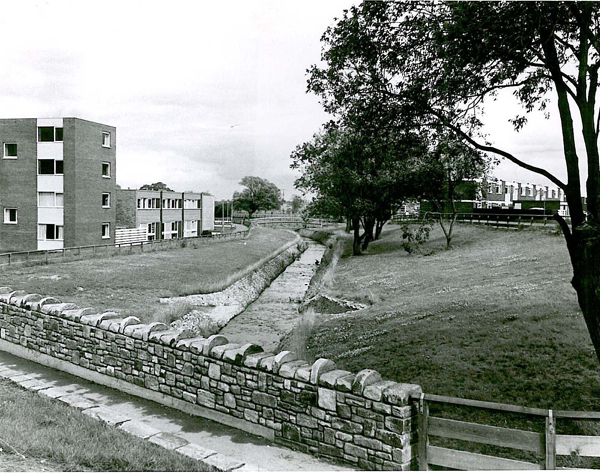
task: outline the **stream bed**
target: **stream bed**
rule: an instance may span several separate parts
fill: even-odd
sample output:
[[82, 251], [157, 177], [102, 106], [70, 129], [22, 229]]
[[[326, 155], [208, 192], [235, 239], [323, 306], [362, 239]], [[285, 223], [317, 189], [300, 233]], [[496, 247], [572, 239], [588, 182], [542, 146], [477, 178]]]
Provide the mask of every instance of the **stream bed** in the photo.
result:
[[309, 246], [296, 261], [291, 264], [263, 291], [259, 297], [242, 312], [225, 325], [219, 333], [224, 336], [232, 343], [254, 343], [262, 346], [265, 351], [273, 351], [279, 343], [280, 339], [296, 325], [300, 316], [298, 308], [308, 288], [311, 279], [315, 273], [325, 251], [326, 246], [309, 239], [303, 239]]

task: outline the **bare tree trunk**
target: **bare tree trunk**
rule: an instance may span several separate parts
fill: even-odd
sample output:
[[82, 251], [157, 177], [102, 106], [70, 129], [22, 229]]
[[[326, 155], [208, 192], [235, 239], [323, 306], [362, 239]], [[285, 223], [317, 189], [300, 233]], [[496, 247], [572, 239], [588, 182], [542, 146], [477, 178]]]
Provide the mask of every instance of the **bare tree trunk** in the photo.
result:
[[378, 220], [376, 224], [375, 232], [375, 236], [374, 238], [375, 240], [379, 240], [383, 227], [387, 221], [388, 220]]
[[373, 232], [375, 224], [375, 218], [365, 218], [363, 222], [364, 224], [364, 233], [363, 237], [364, 237], [362, 245], [362, 251], [366, 251], [370, 242], [374, 240], [374, 234]]
[[346, 221], [346, 225], [345, 232], [349, 234], [352, 229], [352, 222], [350, 218], [347, 218]]
[[362, 238], [360, 235], [360, 223], [359, 218], [352, 218], [352, 227], [354, 232], [353, 245], [353, 256], [357, 256], [362, 254], [361, 248], [361, 244]]

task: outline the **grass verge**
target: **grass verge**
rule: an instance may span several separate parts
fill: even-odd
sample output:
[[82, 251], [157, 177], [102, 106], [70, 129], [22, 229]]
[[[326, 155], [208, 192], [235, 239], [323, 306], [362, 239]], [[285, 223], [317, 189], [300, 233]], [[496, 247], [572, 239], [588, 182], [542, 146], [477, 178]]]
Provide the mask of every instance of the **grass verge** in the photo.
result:
[[[350, 248], [340, 258], [329, 293], [333, 296], [370, 304], [368, 309], [343, 315], [318, 315], [319, 324], [307, 343], [313, 358], [331, 358], [341, 368], [356, 372], [366, 368], [378, 370], [386, 379], [419, 384], [429, 393], [544, 408], [600, 411], [600, 387], [599, 366], [571, 282], [572, 270], [563, 237], [534, 230], [517, 231], [460, 225], [456, 229], [453, 251], [444, 251], [445, 240], [440, 229], [435, 226], [422, 254], [408, 254], [402, 250], [401, 231], [393, 229], [384, 233], [381, 240], [372, 244], [367, 254], [350, 258]], [[596, 423], [562, 423], [559, 433], [582, 433], [598, 436], [600, 428]], [[567, 458], [561, 466], [600, 466], [598, 461], [582, 464]], [[470, 414], [465, 420], [479, 421], [479, 414]], [[497, 422], [503, 422], [504, 417], [497, 417]]]
[[86, 416], [74, 408], [53, 400], [28, 391], [7, 380], [0, 379], [0, 471], [7, 471], [205, 471], [198, 462], [128, 434], [120, 430]]
[[125, 316], [131, 315], [139, 317], [144, 322], [167, 319], [173, 315], [163, 313], [172, 310], [159, 302], [159, 298], [184, 295], [191, 289], [204, 293], [221, 290], [262, 259], [293, 239], [295, 235], [283, 230], [254, 228], [247, 239], [227, 241], [195, 248], [190, 247], [142, 254], [122, 255], [109, 258], [70, 262], [25, 268], [7, 267], [0, 270], [0, 286], [7, 286], [32, 293], [54, 296], [66, 302], [73, 302], [82, 307], [92, 307], [100, 312], [116, 311]]

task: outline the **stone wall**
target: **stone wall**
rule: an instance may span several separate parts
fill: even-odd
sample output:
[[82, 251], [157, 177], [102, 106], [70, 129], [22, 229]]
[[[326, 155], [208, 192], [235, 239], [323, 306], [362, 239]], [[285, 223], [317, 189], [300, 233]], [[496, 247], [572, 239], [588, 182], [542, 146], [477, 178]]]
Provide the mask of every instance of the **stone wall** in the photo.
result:
[[0, 287], [0, 349], [109, 386], [272, 439], [280, 444], [318, 455], [333, 458], [359, 468], [373, 470], [406, 470], [411, 468], [414, 450], [416, 424], [410, 398], [422, 391], [419, 386], [382, 380], [378, 371], [364, 370], [355, 374], [337, 369], [331, 360], [321, 359], [310, 365], [287, 350], [278, 354], [264, 353], [261, 347], [250, 343], [244, 345], [230, 344], [223, 336], [215, 335], [206, 339], [196, 337], [191, 331], [171, 330], [162, 323], [142, 324], [134, 317], [122, 318], [114, 313], [99, 313], [48, 297]]

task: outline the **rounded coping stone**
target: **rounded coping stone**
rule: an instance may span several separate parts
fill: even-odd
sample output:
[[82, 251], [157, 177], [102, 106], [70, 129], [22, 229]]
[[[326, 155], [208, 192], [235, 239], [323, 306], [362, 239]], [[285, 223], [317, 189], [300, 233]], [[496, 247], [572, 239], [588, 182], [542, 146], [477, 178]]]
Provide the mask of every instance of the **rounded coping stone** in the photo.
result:
[[140, 319], [134, 316], [130, 316], [128, 317], [124, 318], [119, 327], [119, 332], [117, 333], [123, 334], [126, 327], [130, 325], [136, 325], [140, 324]]
[[352, 392], [355, 394], [362, 395], [366, 387], [379, 381], [381, 381], [381, 374], [375, 370], [366, 369], [357, 373], [354, 381], [352, 385]]
[[324, 373], [320, 376], [318, 381], [318, 385], [332, 389], [334, 389], [338, 379], [348, 375], [353, 374], [351, 372], [344, 370], [334, 369], [334, 370]]
[[37, 302], [32, 304], [32, 309], [40, 310], [44, 305], [49, 304], [58, 304], [62, 302], [60, 300], [53, 297], [44, 297], [38, 301]]
[[210, 352], [210, 353], [211, 358], [214, 358], [220, 360], [222, 359], [225, 352], [229, 350], [233, 350], [238, 349], [242, 346], [241, 345], [236, 343], [227, 343], [229, 344], [220, 345], [213, 348]]
[[[14, 291], [9, 294], [7, 299], [7, 303], [16, 305], [16, 299], [20, 298], [27, 295], [28, 293], [24, 291], [20, 290], [16, 290], [18, 291]], [[15, 301], [12, 300], [15, 299]]]
[[167, 325], [161, 322], [153, 322], [141, 328], [135, 330], [132, 335], [135, 338], [140, 338], [144, 341], [148, 341], [151, 333], [159, 331], [164, 331], [168, 330]]
[[127, 336], [131, 336], [135, 330], [137, 330], [146, 326], [145, 324], [135, 324], [131, 325], [128, 325], [123, 331], [123, 335]]
[[183, 339], [177, 342], [176, 347], [178, 349], [187, 349], [191, 351], [192, 351], [192, 344], [199, 343], [203, 343], [206, 339], [202, 337], [195, 336], [194, 338], [189, 338]]
[[335, 363], [331, 360], [323, 358], [320, 358], [313, 363], [311, 370], [310, 379], [310, 383], [316, 385], [318, 384], [319, 377], [324, 373], [334, 370], [336, 367]]
[[376, 401], [381, 401], [383, 392], [386, 389], [397, 383], [393, 381], [389, 380], [382, 380], [370, 385], [365, 387], [363, 394], [363, 396], [369, 399]]
[[405, 405], [410, 401], [410, 397], [414, 397], [422, 393], [422, 389], [421, 386], [415, 384], [401, 383], [396, 383], [383, 391], [383, 400], [391, 404], [400, 405]]
[[80, 318], [80, 323], [91, 326], [96, 327], [104, 320], [110, 320], [115, 319], [120, 317], [120, 315], [114, 312], [105, 312], [107, 313], [97, 314], [85, 315]]
[[59, 303], [57, 304], [45, 304], [40, 308], [41, 312], [49, 315], [53, 315], [57, 316], [62, 315], [63, 310], [75, 309], [80, 308], [76, 304], [72, 303]]
[[274, 354], [271, 352], [261, 352], [263, 353], [258, 353], [247, 356], [243, 361], [244, 366], [251, 368], [259, 368], [260, 363], [264, 358], [274, 357]]
[[[173, 330], [169, 330], [167, 327], [167, 330], [160, 331], [160, 330], [155, 331], [149, 334], [148, 340], [154, 342], [168, 345], [168, 341], [166, 344], [163, 340], [163, 336], [168, 335], [172, 335], [176, 333], [177, 332]], [[148, 326], [144, 323], [142, 327], [136, 327], [136, 330], [140, 328], [144, 328]], [[127, 334], [126, 332], [123, 333]]]
[[39, 294], [35, 293], [31, 293], [29, 294], [25, 294], [27, 295], [17, 297], [12, 303], [19, 305], [26, 305], [27, 302], [30, 301], [36, 300], [37, 301], [41, 300], [43, 296]]
[[61, 311], [61, 315], [69, 320], [79, 322], [82, 316], [94, 314], [95, 310], [92, 308], [79, 308], [75, 309], [69, 309]]
[[263, 348], [259, 345], [251, 343], [244, 344], [240, 348], [227, 350], [223, 354], [222, 360], [231, 362], [237, 365], [242, 365], [245, 358], [249, 355], [263, 352]]
[[221, 335], [213, 335], [208, 337], [204, 343], [202, 350], [202, 356], [209, 356], [212, 349], [217, 346], [224, 345], [228, 344], [229, 342], [227, 338]]
[[274, 374], [277, 374], [282, 364], [289, 362], [298, 360], [298, 356], [294, 352], [288, 351], [283, 351], [275, 355], [273, 362], [273, 367], [272, 369]]
[[171, 346], [175, 346], [177, 342], [183, 339], [189, 338], [193, 338], [197, 335], [193, 330], [187, 329], [181, 330], [169, 330], [163, 334], [160, 338], [161, 343]]

